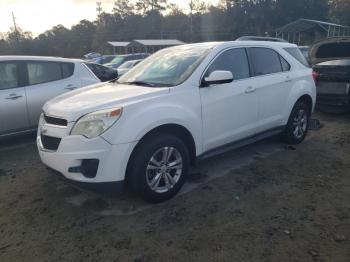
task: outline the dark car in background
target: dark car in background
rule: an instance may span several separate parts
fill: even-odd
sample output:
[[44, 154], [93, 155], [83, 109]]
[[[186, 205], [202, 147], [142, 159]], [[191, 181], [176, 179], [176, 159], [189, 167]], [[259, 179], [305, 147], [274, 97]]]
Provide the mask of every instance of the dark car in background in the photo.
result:
[[93, 52], [86, 54], [83, 56], [85, 60], [92, 60], [101, 56], [101, 54], [96, 52]]
[[116, 58], [116, 55], [103, 55], [101, 56], [96, 58], [92, 60], [94, 63], [103, 65], [109, 63], [115, 58]]
[[316, 75], [317, 83], [317, 106], [321, 111], [337, 113], [341, 113], [349, 111], [350, 107], [350, 49], [350, 38], [338, 38], [327, 39], [316, 44], [311, 48], [310, 57], [311, 62]]
[[86, 62], [85, 64], [101, 82], [106, 82], [114, 80], [118, 78], [118, 73], [117, 71], [105, 66], [94, 63]]
[[128, 61], [135, 60], [141, 60], [146, 58], [150, 55], [147, 53], [137, 53], [133, 54], [129, 54], [116, 56], [110, 63], [104, 65], [109, 67], [111, 68], [116, 69], [117, 69], [123, 64]]

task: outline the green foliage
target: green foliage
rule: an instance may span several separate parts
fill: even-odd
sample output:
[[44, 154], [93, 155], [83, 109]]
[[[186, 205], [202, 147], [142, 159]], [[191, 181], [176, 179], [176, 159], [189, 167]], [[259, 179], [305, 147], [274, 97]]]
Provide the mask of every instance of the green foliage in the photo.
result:
[[188, 5], [192, 10], [192, 20], [190, 14], [185, 14], [179, 6], [172, 4], [168, 5], [168, 0], [117, 0], [111, 13], [101, 13], [96, 21], [92, 22], [84, 20], [68, 29], [60, 24], [34, 38], [30, 33], [11, 29], [7, 34], [0, 34], [0, 54], [4, 55], [9, 54], [46, 55], [69, 57], [80, 57], [84, 54], [93, 51], [108, 53], [112, 51], [106, 41], [130, 41], [134, 39], [176, 38], [185, 42], [232, 40], [243, 35], [263, 35], [273, 32], [275, 28], [300, 18], [323, 20], [350, 25], [350, 0], [344, 0], [221, 0], [217, 6], [207, 5], [201, 0], [188, 0]]

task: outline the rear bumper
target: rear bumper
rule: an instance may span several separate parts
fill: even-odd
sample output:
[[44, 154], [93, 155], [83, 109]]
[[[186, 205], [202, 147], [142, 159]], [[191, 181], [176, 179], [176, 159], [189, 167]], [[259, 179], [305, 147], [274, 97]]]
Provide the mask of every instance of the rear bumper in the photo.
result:
[[330, 94], [318, 94], [317, 97], [317, 105], [322, 106], [326, 106], [345, 107], [350, 107], [350, 96], [347, 94], [340, 95]]

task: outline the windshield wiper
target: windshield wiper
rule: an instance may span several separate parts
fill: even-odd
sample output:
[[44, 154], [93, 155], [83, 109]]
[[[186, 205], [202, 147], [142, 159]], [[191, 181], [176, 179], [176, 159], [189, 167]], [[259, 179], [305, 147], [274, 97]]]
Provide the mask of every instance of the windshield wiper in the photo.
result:
[[121, 84], [133, 85], [137, 85], [151, 87], [155, 87], [156, 85], [152, 83], [143, 81], [134, 81], [130, 82], [126, 82]]

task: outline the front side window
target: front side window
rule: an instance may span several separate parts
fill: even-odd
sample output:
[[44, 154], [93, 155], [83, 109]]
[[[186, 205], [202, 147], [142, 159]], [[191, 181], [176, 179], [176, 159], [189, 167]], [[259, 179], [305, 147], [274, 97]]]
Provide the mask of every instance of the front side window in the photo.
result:
[[38, 62], [32, 61], [34, 62], [28, 62], [27, 64], [28, 78], [29, 85], [33, 85], [50, 82], [59, 80], [63, 78], [62, 76], [61, 67], [60, 63], [52, 62]]
[[141, 84], [160, 87], [175, 86], [184, 82], [193, 72], [210, 51], [211, 49], [207, 46], [193, 48], [192, 46], [181, 46], [179, 47], [164, 49], [149, 57], [136, 67], [134, 67], [127, 73], [120, 78], [118, 82], [125, 84]]
[[234, 80], [244, 79], [250, 77], [250, 73], [248, 60], [246, 52], [244, 48], [239, 48], [235, 49], [228, 50], [219, 55], [216, 59], [211, 65], [206, 73], [206, 77], [210, 75], [214, 71], [229, 71], [233, 73]]
[[7, 89], [19, 87], [19, 80], [18, 67], [16, 63], [10, 62], [1, 62], [0, 65], [0, 90], [3, 89]]
[[257, 76], [265, 75], [282, 72], [282, 68], [280, 59], [280, 55], [275, 51], [271, 49], [265, 48], [250, 48], [250, 53], [252, 58], [255, 74]]

